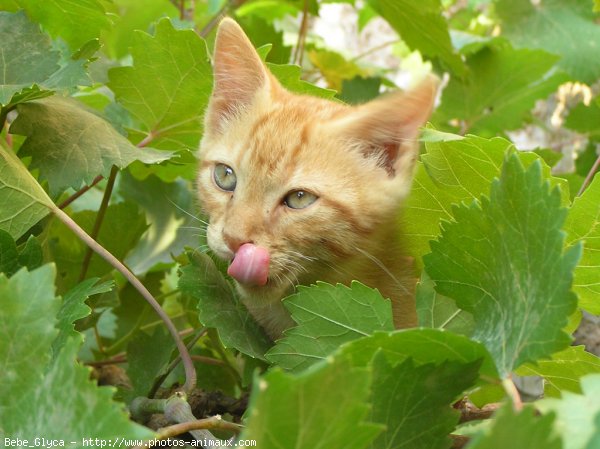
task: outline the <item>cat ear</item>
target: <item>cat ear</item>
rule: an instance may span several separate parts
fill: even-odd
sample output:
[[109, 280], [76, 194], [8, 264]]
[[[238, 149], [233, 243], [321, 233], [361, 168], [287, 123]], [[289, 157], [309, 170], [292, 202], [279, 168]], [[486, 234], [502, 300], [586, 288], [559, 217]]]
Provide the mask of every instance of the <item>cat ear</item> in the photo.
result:
[[363, 105], [352, 108], [332, 124], [332, 130], [343, 138], [355, 144], [366, 157], [376, 158], [379, 164], [393, 176], [404, 175], [410, 176], [417, 156], [418, 146], [416, 140], [419, 134], [419, 129], [430, 116], [436, 96], [438, 85], [438, 79], [430, 75], [416, 87], [408, 91], [389, 94]]
[[267, 93], [273, 83], [272, 78], [252, 44], [240, 26], [233, 19], [225, 18], [220, 23], [216, 37], [213, 68], [214, 72], [214, 81], [213, 92], [207, 114], [207, 130], [219, 129], [227, 118], [251, 105], [259, 91], [265, 89]]

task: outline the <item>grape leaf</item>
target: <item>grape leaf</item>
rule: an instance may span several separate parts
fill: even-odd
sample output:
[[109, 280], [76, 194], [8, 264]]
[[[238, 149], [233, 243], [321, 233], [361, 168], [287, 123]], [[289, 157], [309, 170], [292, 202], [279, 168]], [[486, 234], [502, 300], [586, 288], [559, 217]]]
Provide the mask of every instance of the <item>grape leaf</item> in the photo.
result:
[[505, 41], [495, 41], [494, 45], [490, 45], [467, 57], [468, 74], [463, 78], [453, 77], [443, 92], [442, 102], [435, 115], [435, 119], [445, 122], [456, 120], [462, 121], [462, 131], [491, 136], [522, 126], [525, 114], [533, 108], [536, 100], [544, 98], [556, 90], [559, 85], [569, 79], [562, 73], [553, 74], [551, 70], [559, 58], [542, 50], [514, 49]]
[[23, 268], [10, 278], [0, 273], [0, 298], [2, 305], [0, 309], [0, 361], [4, 372], [3, 377], [4, 381], [0, 383], [0, 395], [3, 399], [0, 403], [0, 420], [3, 424], [3, 431], [8, 432], [5, 421], [15, 404], [9, 398], [18, 398], [20, 393], [38, 384], [46, 364], [50, 358], [50, 344], [58, 332], [54, 327], [56, 314], [60, 306], [60, 300], [56, 298], [54, 285], [55, 267], [49, 264], [30, 272]]
[[247, 425], [240, 438], [256, 440], [256, 445], [262, 449], [281, 448], [309, 449], [330, 447], [334, 448], [361, 449], [366, 447], [381, 430], [381, 426], [367, 421], [369, 408], [367, 403], [372, 370], [362, 367], [354, 367], [342, 360], [322, 363], [299, 375], [287, 374], [278, 369], [273, 370], [255, 381], [249, 404]]
[[299, 286], [297, 293], [284, 299], [283, 303], [297, 325], [284, 333], [284, 338], [277, 341], [275, 345], [266, 355], [267, 360], [291, 371], [301, 371], [329, 355], [343, 343], [368, 335], [377, 330], [386, 331], [394, 330], [391, 306], [391, 302], [383, 298], [379, 292], [354, 281], [350, 287], [339, 284], [335, 286], [321, 282], [309, 287]]
[[441, 4], [439, 0], [427, 0], [416, 3], [409, 0], [367, 0], [369, 5], [396, 30], [409, 47], [419, 50], [423, 55], [432, 58], [438, 58], [444, 67], [460, 75], [464, 74], [465, 68], [460, 56], [456, 53], [452, 46], [448, 29], [447, 23], [441, 13]]
[[60, 37], [69, 44], [72, 49], [76, 50], [92, 39], [99, 37], [102, 30], [109, 28], [111, 22], [100, 1], [96, 0], [79, 0], [75, 2], [68, 0], [56, 0], [41, 2], [34, 0], [18, 0], [18, 2], [32, 20], [39, 23], [54, 37]]
[[157, 23], [154, 37], [138, 30], [131, 51], [133, 58], [133, 66], [110, 69], [108, 86], [115, 94], [116, 100], [126, 108], [141, 124], [141, 128], [136, 132], [152, 136], [152, 145], [157, 148], [175, 150], [197, 148], [202, 131], [202, 119], [212, 87], [212, 71], [205, 42], [192, 30], [176, 30], [166, 17]]
[[548, 415], [537, 418], [535, 408], [527, 406], [520, 412], [515, 412], [510, 404], [505, 404], [496, 414], [491, 426], [482, 433], [475, 436], [468, 446], [469, 449], [504, 449], [508, 447], [522, 448], [562, 449], [560, 439], [553, 433], [554, 415]]
[[424, 270], [421, 279], [417, 286], [416, 295], [416, 303], [419, 326], [432, 328], [445, 329], [455, 333], [467, 336], [471, 335], [474, 324], [472, 315], [469, 313], [457, 307], [455, 301], [436, 292], [434, 288], [434, 283]]
[[342, 88], [339, 97], [342, 101], [351, 104], [360, 104], [371, 100], [379, 96], [381, 83], [381, 79], [377, 77], [363, 78], [359, 76], [350, 79], [344, 79], [342, 82]]
[[565, 127], [576, 131], [583, 134], [587, 134], [591, 139], [598, 140], [600, 137], [600, 98], [596, 97], [587, 107], [584, 103], [580, 103], [570, 110], [565, 121]]
[[[11, 395], [2, 398], [17, 403], [9, 415], [2, 419], [4, 429], [11, 437], [31, 440], [42, 435], [48, 439], [57, 439], [64, 440], [67, 447], [75, 448], [85, 446], [84, 438], [98, 438], [111, 441], [117, 446], [122, 439], [150, 439], [155, 435], [151, 430], [129, 420], [127, 412], [122, 403], [113, 402], [112, 397], [115, 390], [113, 387], [98, 387], [95, 380], [90, 379], [89, 369], [80, 365], [76, 360], [78, 350], [82, 342], [82, 336], [70, 338], [56, 360], [45, 375], [27, 389], [14, 389]], [[19, 357], [30, 357], [24, 353]]]
[[[422, 164], [418, 163], [411, 193], [405, 203], [402, 215], [402, 230], [406, 236], [405, 243], [408, 254], [415, 258], [417, 265], [422, 265], [422, 256], [429, 252], [429, 241], [435, 239], [440, 233], [439, 223], [443, 219], [452, 219], [452, 205], [478, 198], [482, 194], [488, 191], [492, 180], [499, 175], [505, 153], [514, 147], [512, 143], [502, 138], [487, 139], [476, 136], [456, 139], [455, 135], [449, 134], [441, 139], [437, 138], [426, 141], [426, 154], [422, 155]], [[563, 205], [569, 204], [568, 184], [564, 179], [550, 177], [550, 167], [542, 163], [544, 177], [549, 178], [552, 185], [560, 185]], [[518, 156], [526, 166], [541, 158], [534, 153], [518, 152]]]
[[544, 378], [544, 393], [545, 397], [560, 397], [560, 392], [565, 390], [577, 393], [581, 393], [579, 380], [587, 374], [600, 373], [600, 358], [586, 351], [584, 346], [570, 346], [564, 350], [551, 355], [551, 360], [541, 360], [535, 364], [524, 364], [517, 372], [519, 375], [530, 376], [538, 375]]
[[592, 0], [545, 0], [537, 4], [515, 0], [496, 0], [496, 10], [501, 21], [502, 31], [515, 44], [521, 47], [532, 48], [541, 48], [547, 51], [562, 56], [558, 64], [574, 78], [589, 84], [595, 82], [600, 76], [600, 61], [596, 58], [589, 58], [590, 54], [595, 54], [600, 46], [600, 28], [595, 21], [597, 16], [592, 11]]
[[56, 327], [60, 331], [52, 343], [52, 347], [53, 361], [57, 358], [69, 338], [74, 337], [78, 337], [79, 333], [74, 330], [74, 322], [89, 315], [92, 310], [84, 303], [90, 296], [110, 291], [113, 287], [113, 281], [108, 281], [98, 284], [99, 278], [91, 278], [83, 281], [72, 288], [64, 295], [62, 303], [57, 315], [57, 322]]
[[564, 221], [566, 211], [560, 207], [560, 193], [558, 189], [550, 190], [549, 183], [542, 180], [542, 162], [536, 162], [526, 170], [514, 153], [505, 160], [500, 178], [492, 183], [490, 198], [482, 197], [481, 202], [455, 208], [455, 221], [443, 223], [441, 239], [431, 243], [432, 253], [424, 257], [425, 268], [434, 281], [438, 292], [455, 300], [458, 306], [472, 313], [475, 320], [474, 339], [483, 343], [489, 349], [502, 378], [525, 362], [534, 362], [568, 346], [570, 338], [562, 329], [576, 306], [576, 297], [571, 291], [572, 272], [580, 256], [581, 248], [577, 246], [563, 253], [563, 234], [560, 229]]
[[483, 345], [464, 336], [443, 330], [423, 328], [419, 329], [408, 329], [389, 333], [383, 332], [376, 332], [369, 336], [361, 338], [345, 344], [340, 350], [355, 366], [366, 366], [377, 351], [381, 351], [393, 366], [411, 357], [417, 366], [429, 363], [439, 364], [445, 361], [455, 361], [465, 365], [479, 360], [483, 360], [480, 371], [484, 375], [494, 379], [499, 377], [492, 358]]
[[294, 93], [311, 95], [327, 99], [331, 99], [335, 96], [336, 92], [335, 90], [321, 88], [305, 81], [301, 79], [301, 67], [294, 65], [282, 65], [267, 63], [268, 68], [276, 77], [283, 86]]
[[0, 143], [0, 229], [6, 231], [16, 240], [20, 237], [29, 229], [56, 207], [52, 201], [16, 155], [11, 150], [4, 148]]
[[191, 264], [181, 269], [182, 275], [179, 282], [180, 290], [198, 301], [199, 319], [205, 326], [216, 328], [225, 347], [232, 347], [252, 357], [264, 360], [264, 354], [272, 344], [263, 331], [239, 300], [233, 288], [218, 270], [215, 264], [206, 254], [196, 252], [188, 255]]
[[593, 314], [600, 315], [600, 201], [600, 176], [596, 175], [592, 182], [580, 197], [575, 199], [565, 222], [565, 229], [567, 233], [567, 244], [573, 245], [580, 241], [583, 242], [583, 251], [581, 259], [575, 270], [573, 288], [579, 297], [579, 307]]
[[128, 396], [132, 398], [139, 396], [147, 396], [156, 378], [164, 367], [169, 361], [175, 345], [169, 333], [164, 330], [158, 326], [150, 336], [144, 332], [139, 332], [132, 338], [127, 347], [127, 358], [128, 362], [127, 373], [133, 385], [133, 389]]
[[581, 379], [581, 387], [583, 394], [577, 394], [563, 391], [561, 399], [549, 398], [537, 402], [537, 407], [545, 414], [552, 412], [556, 414], [555, 428], [560, 431], [564, 449], [594, 449], [598, 446], [591, 445], [592, 441], [598, 441], [598, 434], [600, 434], [600, 400], [600, 374], [591, 374]]
[[11, 110], [18, 104], [52, 95], [54, 90], [60, 90], [72, 88], [78, 85], [86, 85], [90, 83], [86, 70], [90, 58], [100, 46], [98, 41], [88, 42], [85, 49], [72, 55], [64, 52], [57, 45], [53, 45], [49, 37], [40, 31], [39, 26], [30, 22], [22, 11], [12, 14], [0, 11], [0, 32], [4, 37], [0, 43], [0, 106], [4, 105], [5, 110]]
[[373, 360], [372, 407], [371, 419], [375, 422], [386, 424], [387, 430], [379, 435], [371, 447], [375, 449], [407, 448], [414, 449], [444, 449], [449, 447], [450, 441], [448, 435], [457, 425], [460, 414], [449, 406], [466, 390], [473, 385], [478, 377], [478, 370], [481, 360], [465, 364], [454, 361], [445, 361], [439, 364], [427, 364], [416, 366], [411, 358], [394, 366], [390, 364], [383, 354], [378, 353]]
[[18, 105], [19, 115], [10, 128], [11, 133], [28, 136], [21, 147], [20, 156], [32, 156], [30, 169], [40, 169], [40, 179], [47, 180], [52, 194], [57, 193], [68, 187], [79, 189], [82, 185], [91, 183], [97, 175], [108, 176], [113, 165], [123, 168], [135, 160], [140, 160], [146, 163], [158, 163], [171, 157], [172, 153], [137, 148], [121, 135], [106, 121], [81, 107], [75, 102], [66, 98], [53, 97]]
[[344, 58], [341, 54], [334, 51], [322, 49], [313, 49], [308, 52], [308, 56], [311, 62], [322, 74], [331, 88], [337, 91], [341, 91], [343, 80], [349, 80], [361, 75], [369, 75], [368, 71], [362, 69], [355, 63]]
[[184, 252], [185, 247], [196, 247], [198, 243], [198, 235], [205, 234], [205, 225], [193, 213], [193, 195], [188, 184], [180, 179], [172, 183], [163, 182], [155, 176], [151, 176], [141, 181], [130, 175], [128, 171], [124, 171], [119, 178], [119, 194], [125, 199], [138, 205], [145, 213], [146, 221], [152, 225], [128, 255], [125, 261], [128, 267], [137, 275], [145, 273], [159, 264], [172, 264], [172, 254], [180, 254]]
[[18, 249], [14, 239], [8, 232], [0, 229], [0, 271], [9, 277], [16, 273], [20, 268], [25, 267], [30, 271], [42, 265], [43, 260], [42, 249], [40, 243], [34, 236], [30, 236], [25, 244], [22, 248]]

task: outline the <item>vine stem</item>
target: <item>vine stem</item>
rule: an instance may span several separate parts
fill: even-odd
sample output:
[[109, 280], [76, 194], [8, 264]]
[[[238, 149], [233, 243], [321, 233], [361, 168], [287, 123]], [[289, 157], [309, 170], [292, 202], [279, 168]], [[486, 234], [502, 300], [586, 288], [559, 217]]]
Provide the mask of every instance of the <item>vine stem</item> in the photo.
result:
[[[101, 204], [94, 223], [94, 226], [90, 235], [92, 239], [97, 240], [108, 206], [118, 172], [118, 168], [114, 165], [111, 170], [103, 196]], [[79, 278], [79, 283], [85, 279], [93, 253], [92, 247], [88, 247], [83, 260]]]
[[577, 194], [577, 197], [580, 197], [591, 182], [595, 174], [598, 170], [600, 167], [600, 157], [599, 155], [594, 164], [588, 173], [582, 185]]
[[192, 359], [175, 326], [171, 320], [153, 296], [132, 272], [121, 262], [113, 255], [98, 243], [89, 235], [70, 217], [58, 207], [52, 209], [53, 213], [67, 226], [89, 247], [112, 266], [120, 272], [128, 281], [144, 298], [153, 308], [165, 324], [175, 342], [181, 357], [184, 367], [186, 377], [186, 381], [183, 387], [184, 391], [188, 392], [192, 390], [196, 384], [196, 374]]
[[305, 43], [308, 26], [308, 6], [309, 8], [308, 0], [304, 0], [303, 14], [302, 17], [297, 43], [293, 59], [295, 64], [300, 66], [302, 65], [304, 49], [304, 43]]
[[508, 377], [502, 380], [502, 385], [505, 391], [511, 399], [513, 404], [514, 410], [518, 412], [522, 410], [523, 404], [520, 395], [516, 386], [511, 378]]

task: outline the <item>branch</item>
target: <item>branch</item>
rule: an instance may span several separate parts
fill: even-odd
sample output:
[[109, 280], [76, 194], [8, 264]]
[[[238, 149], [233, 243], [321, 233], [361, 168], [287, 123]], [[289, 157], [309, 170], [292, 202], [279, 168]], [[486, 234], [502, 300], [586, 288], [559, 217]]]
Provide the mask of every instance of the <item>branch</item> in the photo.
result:
[[517, 388], [514, 383], [512, 379], [509, 377], [502, 380], [502, 385], [505, 391], [511, 399], [513, 406], [514, 410], [518, 412], [522, 410], [523, 406], [521, 398]]
[[[107, 184], [100, 207], [95, 219], [94, 226], [90, 235], [92, 239], [97, 240], [103, 220], [105, 216], [118, 172], [118, 168], [113, 165], [108, 179]], [[83, 259], [79, 279], [79, 283], [85, 279], [89, 266], [93, 252], [92, 248], [89, 246]]]
[[591, 182], [595, 174], [598, 170], [600, 167], [600, 156], [598, 156], [598, 157], [590, 170], [587, 175], [582, 185], [577, 194], [577, 197], [581, 196], [585, 190]]
[[304, 0], [303, 14], [299, 32], [298, 39], [295, 50], [293, 58], [294, 63], [300, 66], [302, 65], [304, 51], [304, 47], [308, 26], [308, 15], [309, 17], [308, 8], [308, 0]]
[[92, 182], [91, 184], [82, 188], [76, 192], [64, 201], [57, 206], [61, 209], [63, 209], [70, 205], [70, 204], [96, 185], [105, 178], [101, 175], [98, 175]]
[[81, 239], [85, 243], [112, 266], [120, 272], [127, 280], [145, 299], [149, 303], [164, 322], [176, 344], [184, 365], [186, 377], [186, 381], [183, 387], [184, 391], [191, 391], [196, 383], [196, 372], [188, 350], [180, 337], [176, 328], [172, 321], [152, 295], [130, 270], [114, 256], [92, 238], [70, 217], [60, 209], [52, 208], [53, 213]]

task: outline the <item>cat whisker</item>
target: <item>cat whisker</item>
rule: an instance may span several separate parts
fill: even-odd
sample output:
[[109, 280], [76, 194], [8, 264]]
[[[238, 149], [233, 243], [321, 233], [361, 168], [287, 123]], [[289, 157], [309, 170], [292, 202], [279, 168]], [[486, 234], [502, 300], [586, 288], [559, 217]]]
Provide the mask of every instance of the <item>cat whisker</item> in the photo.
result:
[[209, 223], [207, 221], [203, 220], [187, 211], [177, 204], [172, 200], [170, 198], [166, 197], [167, 200], [174, 206], [182, 212], [190, 217], [195, 220], [207, 226], [208, 226]]

